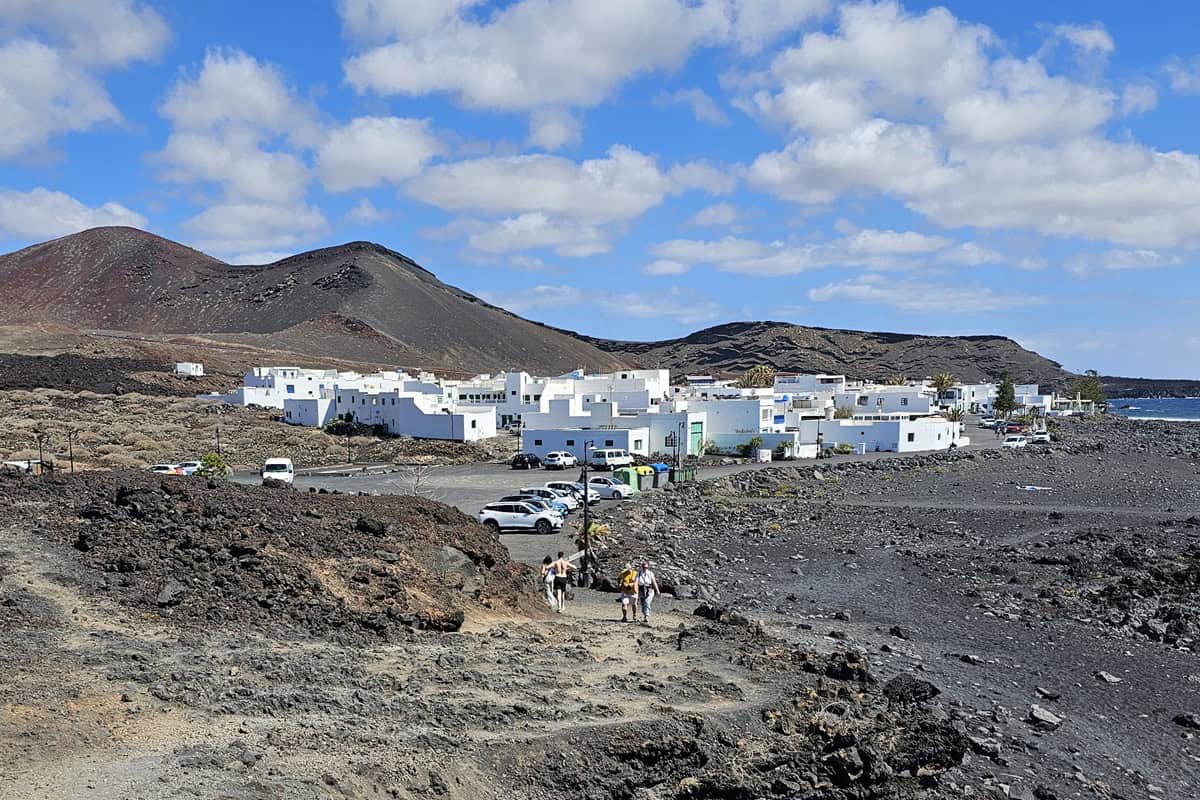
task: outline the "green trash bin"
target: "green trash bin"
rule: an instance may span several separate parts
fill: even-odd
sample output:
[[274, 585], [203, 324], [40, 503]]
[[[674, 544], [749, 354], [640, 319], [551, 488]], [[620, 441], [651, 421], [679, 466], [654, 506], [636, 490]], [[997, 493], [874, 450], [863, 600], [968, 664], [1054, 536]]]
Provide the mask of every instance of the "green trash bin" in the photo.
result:
[[640, 491], [638, 474], [635, 468], [631, 467], [618, 468], [613, 470], [612, 477], [616, 480], [629, 486], [636, 493]]

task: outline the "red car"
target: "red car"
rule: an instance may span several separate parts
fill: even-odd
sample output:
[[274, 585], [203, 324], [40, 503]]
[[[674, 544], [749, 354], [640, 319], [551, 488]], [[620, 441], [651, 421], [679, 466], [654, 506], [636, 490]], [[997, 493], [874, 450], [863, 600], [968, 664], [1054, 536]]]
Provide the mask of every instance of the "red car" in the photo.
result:
[[1009, 423], [1005, 429], [1005, 433], [1011, 434], [1016, 433], [1022, 433], [1024, 429], [1021, 425], [1014, 423]]

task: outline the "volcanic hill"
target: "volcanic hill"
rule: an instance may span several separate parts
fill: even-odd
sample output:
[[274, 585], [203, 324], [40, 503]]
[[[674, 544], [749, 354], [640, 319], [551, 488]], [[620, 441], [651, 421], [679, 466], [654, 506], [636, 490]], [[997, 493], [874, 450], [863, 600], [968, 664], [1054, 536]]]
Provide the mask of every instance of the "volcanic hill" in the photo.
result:
[[897, 374], [917, 379], [946, 371], [967, 382], [997, 379], [1006, 369], [1016, 381], [1061, 386], [1072, 376], [1057, 363], [1026, 349], [1010, 339], [999, 336], [973, 336], [953, 337], [892, 333], [877, 333], [809, 327], [779, 322], [734, 322], [708, 328], [678, 339], [641, 343], [588, 338], [590, 343], [618, 358], [645, 367], [670, 368], [673, 372], [735, 374], [764, 363], [779, 371], [844, 374], [855, 379], [883, 379]]
[[479, 372], [514, 367], [553, 375], [580, 367], [601, 369], [621, 367], [620, 360], [571, 335], [523, 319], [442, 282], [406, 256], [376, 244], [358, 242], [312, 251], [260, 266], [234, 266], [147, 232], [127, 227], [108, 227], [89, 230], [0, 256], [0, 325], [62, 324], [76, 328], [151, 334], [196, 334], [221, 341], [323, 357]]

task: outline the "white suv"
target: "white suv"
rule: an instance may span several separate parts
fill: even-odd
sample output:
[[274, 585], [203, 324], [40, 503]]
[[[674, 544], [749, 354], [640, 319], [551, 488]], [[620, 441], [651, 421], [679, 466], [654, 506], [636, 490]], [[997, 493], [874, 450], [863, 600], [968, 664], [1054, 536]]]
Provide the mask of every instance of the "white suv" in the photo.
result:
[[571, 453], [564, 451], [555, 451], [546, 454], [543, 459], [543, 466], [547, 469], [565, 469], [575, 467], [578, 462], [577, 458]]
[[632, 487], [608, 477], [598, 476], [590, 478], [588, 482], [589, 490], [593, 490], [603, 497], [613, 499], [623, 499], [631, 497], [633, 493]]
[[523, 529], [532, 530], [540, 534], [548, 534], [560, 529], [563, 523], [559, 516], [549, 511], [540, 510], [525, 502], [499, 502], [486, 505], [479, 511], [478, 520], [496, 534], [503, 530]]
[[[561, 481], [552, 481], [545, 484], [547, 488], [560, 492], [566, 492], [577, 499], [581, 499], [583, 495], [583, 485], [577, 482]], [[587, 501], [590, 505], [596, 502], [600, 499], [600, 494], [593, 488], [587, 489]]]
[[1028, 441], [1024, 435], [1008, 435], [1002, 443], [1002, 448], [1015, 449], [1026, 448]]
[[572, 494], [567, 493], [544, 487], [529, 487], [518, 490], [523, 494], [529, 494], [543, 499], [551, 503], [556, 502], [562, 503], [571, 511], [577, 510], [581, 504], [578, 498]]

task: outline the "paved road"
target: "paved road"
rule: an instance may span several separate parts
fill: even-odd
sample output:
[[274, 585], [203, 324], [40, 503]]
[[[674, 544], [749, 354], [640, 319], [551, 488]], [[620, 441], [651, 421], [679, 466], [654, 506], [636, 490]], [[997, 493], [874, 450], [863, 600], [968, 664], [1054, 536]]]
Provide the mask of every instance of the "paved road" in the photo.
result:
[[[348, 493], [364, 492], [374, 494], [418, 494], [456, 507], [473, 518], [481, 507], [523, 487], [540, 486], [551, 480], [576, 480], [580, 474], [577, 469], [561, 471], [539, 470], [514, 470], [506, 465], [476, 463], [425, 468], [396, 467], [394, 471], [363, 471], [361, 467], [349, 466], [310, 471], [295, 477], [295, 488], [300, 491], [323, 488]], [[554, 555], [560, 550], [572, 552], [581, 514], [577, 512], [569, 517], [563, 532], [549, 536], [518, 534], [504, 534], [502, 538], [514, 558], [529, 563], [539, 563], [546, 554]], [[778, 466], [778, 463], [745, 463], [700, 468], [699, 479], [709, 480], [740, 472]], [[812, 465], [856, 461], [872, 461], [914, 455], [906, 453], [869, 453], [865, 455], [838, 456], [829, 460], [786, 462], [798, 465]], [[992, 436], [978, 436], [969, 449], [995, 448], [1000, 445]], [[258, 483], [260, 479], [256, 473], [240, 473], [234, 476], [235, 481], [250, 484]], [[599, 506], [619, 501], [603, 500]]]

